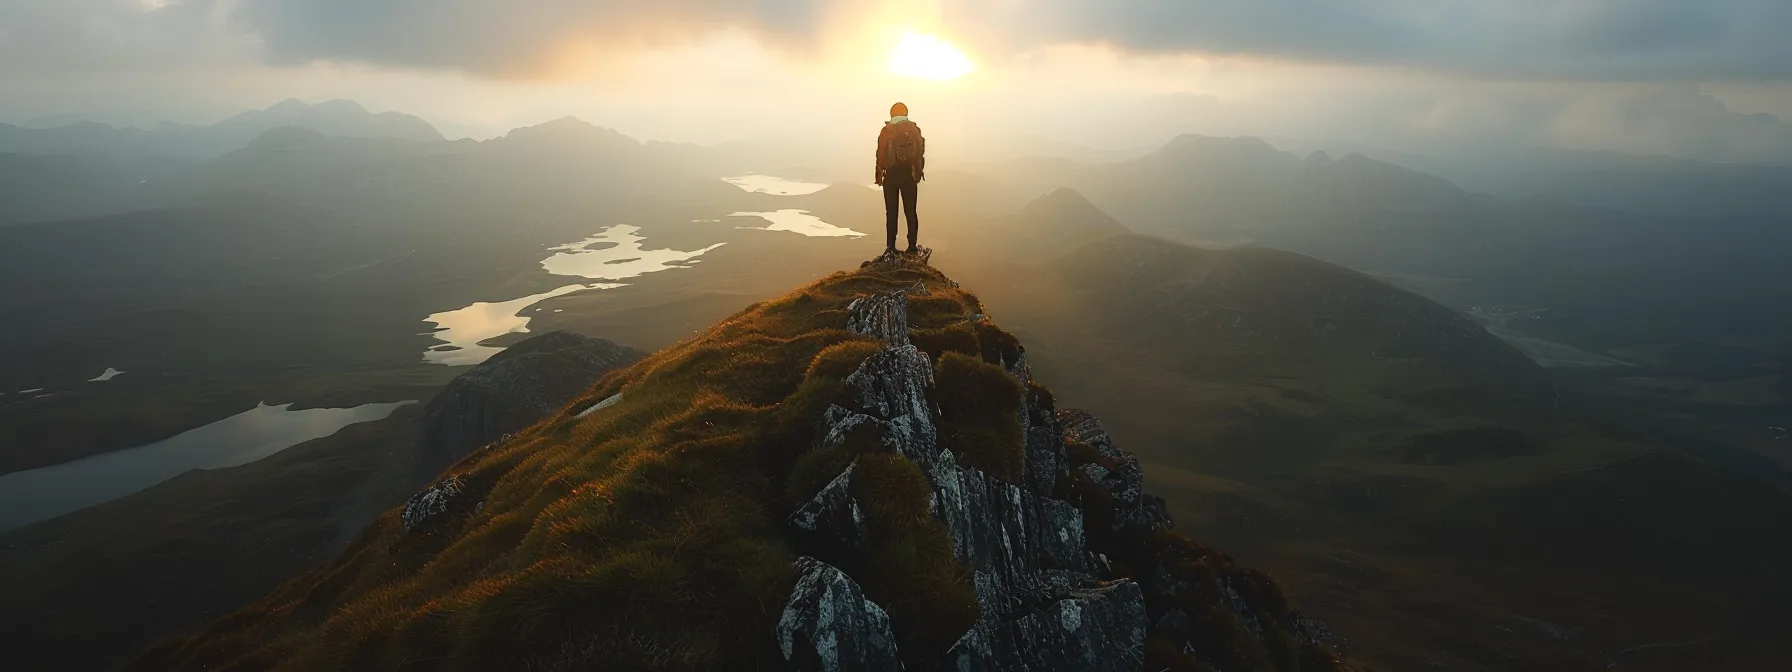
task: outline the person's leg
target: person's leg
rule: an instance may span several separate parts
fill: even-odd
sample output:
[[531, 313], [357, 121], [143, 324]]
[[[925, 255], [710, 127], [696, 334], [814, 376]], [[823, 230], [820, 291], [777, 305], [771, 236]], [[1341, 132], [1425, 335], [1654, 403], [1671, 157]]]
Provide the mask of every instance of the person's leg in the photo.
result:
[[[908, 248], [916, 248], [918, 231], [918, 183], [911, 181], [903, 185], [901, 192], [908, 224]], [[893, 240], [894, 227], [892, 223], [891, 234]]]
[[898, 228], [898, 208], [901, 188], [890, 179], [886, 177], [883, 187], [886, 210], [887, 249], [891, 249], [895, 247]]

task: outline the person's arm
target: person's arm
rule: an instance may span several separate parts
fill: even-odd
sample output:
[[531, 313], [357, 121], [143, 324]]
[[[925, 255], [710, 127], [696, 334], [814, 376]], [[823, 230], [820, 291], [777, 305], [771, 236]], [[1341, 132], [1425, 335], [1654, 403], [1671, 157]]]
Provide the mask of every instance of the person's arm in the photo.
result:
[[925, 137], [917, 125], [916, 132], [919, 142], [919, 155], [917, 159], [916, 174], [917, 180], [922, 180], [925, 176], [925, 167], [926, 159], [925, 148], [926, 142]]
[[880, 131], [878, 138], [878, 145], [875, 153], [876, 163], [874, 170], [874, 183], [880, 186], [884, 183], [884, 172], [883, 167], [885, 164], [887, 143], [886, 138], [889, 128], [887, 124]]

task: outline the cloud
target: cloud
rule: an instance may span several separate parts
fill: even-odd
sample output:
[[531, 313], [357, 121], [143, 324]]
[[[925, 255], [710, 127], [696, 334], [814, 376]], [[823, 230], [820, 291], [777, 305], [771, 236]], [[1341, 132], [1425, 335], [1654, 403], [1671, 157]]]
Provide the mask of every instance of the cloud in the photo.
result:
[[1773, 0], [1062, 0], [1026, 6], [1026, 12], [1044, 12], [1037, 31], [1051, 39], [1104, 41], [1130, 49], [1271, 55], [1331, 62], [1421, 68], [1488, 77], [1561, 79], [1648, 80], [1696, 78], [1784, 79], [1792, 76], [1792, 2]]
[[[910, 5], [913, 14], [949, 33], [971, 34], [999, 49], [1022, 49], [1060, 42], [1100, 42], [1131, 50], [1261, 55], [1328, 62], [1425, 68], [1484, 77], [1623, 80], [1792, 78], [1792, 3], [1784, 0], [1228, 0], [967, 0], [949, 3], [918, 0]], [[801, 46], [825, 42], [832, 31], [849, 30], [838, 18], [890, 18], [866, 0], [237, 0], [236, 16], [265, 39], [273, 56], [284, 61], [332, 59], [410, 66], [458, 68], [483, 72], [526, 72], [550, 66], [569, 46], [599, 51], [694, 39], [721, 30], [745, 31], [773, 43]]]
[[1543, 131], [1546, 143], [1578, 148], [1688, 157], [1711, 161], [1784, 163], [1792, 160], [1792, 124], [1769, 114], [1742, 114], [1731, 110], [1723, 102], [1690, 86], [1674, 86], [1648, 90], [1582, 96], [1550, 119]]
[[0, 0], [0, 54], [36, 52], [37, 58], [72, 61], [138, 44], [149, 36], [181, 36], [174, 50], [191, 49], [197, 26], [213, 31], [224, 18], [235, 39], [249, 38], [261, 46], [255, 57], [280, 64], [328, 61], [518, 76], [550, 74], [570, 61], [705, 40], [717, 33], [746, 33], [769, 45], [802, 49], [844, 39], [876, 24], [912, 22], [962, 40], [994, 59], [1058, 43], [1097, 43], [1139, 53], [1238, 54], [1341, 64], [1423, 69], [1479, 78], [1654, 81], [1681, 80], [1792, 80], [1792, 3], [1783, 0], [910, 0], [899, 8], [880, 0], [154, 0]]
[[529, 76], [556, 69], [567, 59], [693, 42], [721, 33], [745, 30], [771, 43], [803, 45], [821, 36], [828, 1], [812, 0], [237, 0], [232, 13], [241, 25], [262, 36], [275, 62], [292, 63], [320, 60], [351, 61], [398, 66], [459, 69], [488, 74]]

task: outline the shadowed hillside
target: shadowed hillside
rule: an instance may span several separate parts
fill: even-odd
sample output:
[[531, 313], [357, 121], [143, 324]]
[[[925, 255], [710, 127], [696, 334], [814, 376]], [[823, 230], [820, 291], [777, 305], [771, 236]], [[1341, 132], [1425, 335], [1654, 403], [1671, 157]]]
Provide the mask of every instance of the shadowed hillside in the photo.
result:
[[[1151, 483], [1189, 530], [1276, 570], [1302, 604], [1355, 637], [1362, 663], [1390, 668], [1598, 670], [1621, 657], [1624, 670], [1667, 670], [1691, 662], [1728, 669], [1766, 669], [1774, 660], [1769, 632], [1786, 620], [1774, 608], [1792, 589], [1778, 569], [1792, 554], [1779, 528], [1792, 512], [1792, 500], [1758, 456], [1661, 431], [1649, 407], [1620, 401], [1553, 374], [1464, 316], [1379, 280], [1301, 255], [1259, 248], [1212, 250], [1144, 236], [1116, 235], [1065, 248], [1065, 253], [963, 261], [957, 275], [986, 288], [985, 297], [1034, 354], [1035, 370], [1058, 383], [1059, 396], [1088, 406], [1146, 463]], [[1029, 223], [979, 231], [989, 239], [1029, 235]], [[1669, 644], [1721, 636], [1726, 644], [1687, 652]], [[1111, 219], [1089, 217], [1092, 238]]]
[[1141, 493], [1138, 464], [1086, 413], [1057, 409], [1050, 392], [1033, 380], [1022, 346], [986, 318], [982, 302], [927, 266], [897, 261], [836, 275], [728, 317], [710, 330], [608, 376], [566, 409], [509, 439], [475, 451], [404, 507], [381, 516], [339, 557], [192, 637], [167, 642], [138, 661], [133, 669], [584, 669], [588, 667], [678, 669], [1005, 669], [1018, 664], [1038, 669], [1343, 670], [1324, 627], [1292, 610], [1273, 581], [1174, 531], [1159, 499]]

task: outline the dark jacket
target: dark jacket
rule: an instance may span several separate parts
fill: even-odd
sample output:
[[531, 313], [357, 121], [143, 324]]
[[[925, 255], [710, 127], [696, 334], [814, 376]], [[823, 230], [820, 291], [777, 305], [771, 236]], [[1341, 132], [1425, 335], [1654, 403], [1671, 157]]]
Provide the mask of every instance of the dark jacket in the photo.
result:
[[[886, 122], [880, 131], [876, 155], [876, 177], [883, 178], [890, 140], [897, 124]], [[915, 131], [919, 139], [918, 144], [918, 154], [913, 165], [914, 171], [913, 175], [917, 179], [924, 175], [925, 165], [925, 139], [918, 126], [911, 120], [906, 120], [900, 123], [915, 125]]]

